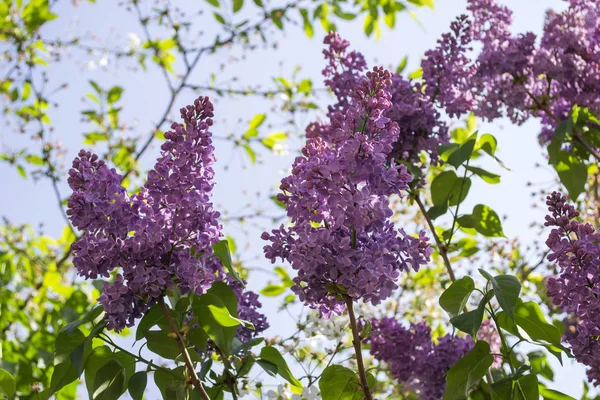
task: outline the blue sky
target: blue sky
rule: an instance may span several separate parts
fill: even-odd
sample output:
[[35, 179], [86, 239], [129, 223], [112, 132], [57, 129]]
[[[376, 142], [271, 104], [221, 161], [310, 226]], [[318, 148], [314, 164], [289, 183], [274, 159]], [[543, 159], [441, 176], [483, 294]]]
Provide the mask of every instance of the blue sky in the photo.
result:
[[[80, 122], [79, 112], [86, 107], [82, 99], [84, 94], [90, 91], [88, 80], [93, 79], [103, 87], [119, 84], [125, 87], [121, 102], [124, 106], [122, 119], [132, 124], [135, 134], [145, 135], [160, 116], [167, 101], [167, 90], [162, 75], [151, 65], [145, 73], [131, 69], [131, 65], [108, 58], [108, 69], [98, 68], [91, 70], [85, 66], [89, 60], [100, 61], [102, 54], [88, 55], [79, 51], [72, 51], [62, 61], [49, 67], [50, 81], [69, 82], [69, 89], [58, 93], [55, 99], [61, 106], [51, 112], [55, 139], [59, 139], [68, 150], [63, 162], [68, 166], [82, 144], [82, 133], [91, 129]], [[503, 228], [508, 237], [519, 237], [523, 243], [531, 243], [538, 234], [529, 228], [529, 223], [543, 220], [543, 210], [531, 208], [531, 189], [525, 185], [529, 182], [548, 184], [555, 177], [549, 168], [534, 168], [535, 163], [546, 164], [537, 142], [539, 124], [533, 120], [517, 128], [504, 119], [490, 124], [482, 124], [479, 131], [493, 133], [499, 140], [499, 156], [511, 170], [502, 172], [502, 184], [493, 186], [475, 183], [465, 209], [481, 202], [487, 204], [501, 215], [508, 215]], [[229, 82], [234, 76], [238, 80], [231, 87], [262, 85], [271, 89], [273, 76], [289, 77], [297, 66], [302, 67], [298, 77], [313, 79], [314, 87], [323, 87], [320, 73], [324, 65], [321, 52], [324, 33], [318, 26], [314, 39], [308, 39], [299, 28], [289, 26], [285, 31], [271, 30], [269, 40], [277, 43], [277, 48], [259, 46], [250, 52], [227, 48], [202, 61], [189, 82], [206, 85], [214, 72], [218, 82]], [[361, 21], [338, 23], [339, 32], [351, 42], [353, 47], [363, 53], [370, 65], [396, 66], [406, 54], [409, 58], [408, 70], [416, 68], [423, 52], [432, 47], [454, 17], [465, 11], [465, 0], [438, 0], [434, 10], [424, 9], [417, 12], [420, 25], [407, 15], [400, 15], [393, 32], [384, 27], [380, 41], [365, 37]], [[255, 192], [267, 193], [275, 188], [282, 177], [282, 171], [291, 165], [294, 156], [278, 157], [265, 153], [260, 157], [264, 162], [251, 167], [247, 158], [240, 149], [233, 149], [227, 141], [216, 140], [218, 162], [215, 202], [223, 210], [244, 210], [250, 202], [255, 206], [265, 201], [266, 196], [256, 197]], [[143, 32], [132, 16], [114, 2], [83, 3], [75, 9], [70, 2], [59, 2], [55, 8], [60, 17], [45, 28], [45, 36], [66, 38], [74, 33], [88, 37], [87, 44], [101, 43], [86, 33], [93, 32], [110, 47], [125, 48], [129, 32], [143, 38]], [[0, 196], [0, 213], [16, 223], [28, 222], [44, 224], [44, 232], [58, 234], [63, 226], [49, 183], [43, 180], [37, 183], [23, 180], [12, 167], [0, 163], [0, 172], [7, 195]], [[248, 120], [257, 113], [268, 111], [272, 103], [258, 98], [236, 98], [216, 100], [214, 135], [222, 138], [232, 133], [239, 136], [245, 131]], [[555, 0], [513, 0], [503, 2], [515, 11], [514, 31], [541, 31], [545, 10], [549, 8], [562, 9], [566, 3]], [[236, 236], [245, 245], [243, 258], [256, 266], [269, 268], [269, 262], [263, 259], [259, 229], [248, 226], [244, 232], [236, 225], [225, 226], [226, 233]], [[580, 396], [583, 368], [567, 361], [564, 367], [555, 364], [556, 382], [553, 387], [573, 396]], [[29, 144], [27, 138], [4, 130], [0, 135], [0, 147], [16, 149]], [[198, 43], [205, 44], [213, 37], [216, 27], [209, 15], [198, 16], [204, 32]], [[281, 117], [269, 113], [263, 132], [288, 129]], [[158, 151], [156, 143], [142, 160], [145, 166], [150, 166]], [[264, 300], [268, 315], [276, 316], [278, 300]], [[289, 328], [291, 319], [283, 325], [274, 318], [270, 335]], [[200, 94], [187, 91], [179, 99], [177, 106], [183, 106]], [[181, 8], [195, 10], [199, 2], [181, 1]], [[263, 287], [266, 276], [257, 276], [259, 282], [254, 288]], [[483, 165], [495, 171], [501, 170], [491, 163]], [[328, 96], [321, 96], [320, 104], [326, 104]], [[61, 186], [63, 194], [69, 193], [64, 182]], [[310, 121], [300, 120], [301, 127]]]

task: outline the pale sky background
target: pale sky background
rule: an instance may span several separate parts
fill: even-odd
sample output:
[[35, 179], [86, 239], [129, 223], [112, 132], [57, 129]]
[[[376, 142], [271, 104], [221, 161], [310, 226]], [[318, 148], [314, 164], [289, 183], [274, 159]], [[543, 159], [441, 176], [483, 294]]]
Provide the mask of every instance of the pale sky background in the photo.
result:
[[[74, 50], [58, 64], [51, 64], [48, 70], [51, 81], [69, 83], [70, 88], [54, 97], [61, 105], [51, 112], [55, 138], [61, 140], [69, 152], [65, 159], [67, 166], [82, 144], [81, 133], [91, 130], [80, 122], [80, 111], [88, 107], [82, 102], [82, 95], [90, 91], [87, 81], [92, 78], [103, 87], [119, 84], [125, 87], [121, 102], [125, 106], [121, 119], [137, 123], [135, 133], [144, 136], [159, 118], [168, 99], [163, 78], [149, 60], [148, 72], [133, 71], [122, 60], [115, 69], [114, 59], [108, 58], [108, 68], [85, 69], [88, 60], [100, 61], [101, 54], [90, 56]], [[546, 164], [537, 142], [538, 123], [532, 120], [519, 128], [506, 121], [483, 125], [479, 131], [493, 133], [499, 140], [499, 156], [512, 171], [503, 171], [492, 163], [483, 165], [502, 173], [501, 185], [473, 184], [465, 210], [483, 202], [508, 218], [504, 223], [504, 232], [509, 237], [519, 237], [523, 243], [532, 243], [538, 233], [529, 230], [529, 223], [543, 220], [543, 211], [531, 209], [531, 188], [525, 187], [528, 181], [543, 183], [550, 182], [554, 176], [550, 169], [534, 169], [534, 163]], [[309, 40], [300, 28], [289, 25], [284, 32], [271, 30], [270, 40], [279, 43], [276, 50], [259, 47], [250, 53], [222, 48], [216, 55], [201, 62], [190, 82], [206, 85], [212, 72], [217, 74], [217, 82], [227, 82], [232, 76], [239, 79], [231, 87], [243, 87], [263, 84], [265, 88], [272, 88], [272, 76], [290, 77], [296, 65], [302, 68], [299, 77], [311, 77], [315, 87], [323, 87], [320, 73], [325, 64], [321, 53], [324, 33], [319, 26], [315, 26], [315, 37]], [[400, 15], [393, 32], [384, 27], [380, 41], [365, 37], [362, 28], [362, 19], [349, 23], [340, 21], [337, 25], [342, 36], [350, 40], [353, 48], [362, 52], [370, 65], [396, 66], [406, 54], [409, 58], [408, 70], [415, 70], [424, 51], [434, 46], [440, 35], [448, 30], [452, 18], [465, 11], [465, 0], [437, 0], [435, 10], [423, 9], [416, 12], [422, 27], [406, 14]], [[262, 154], [263, 165], [250, 166], [248, 159], [239, 147], [233, 153], [229, 142], [216, 140], [218, 161], [215, 202], [222, 210], [243, 211], [248, 202], [256, 203], [254, 193], [272, 190], [283, 176], [282, 171], [291, 165], [294, 155], [276, 157], [268, 153]], [[106, 40], [108, 47], [124, 48], [127, 44], [127, 35], [132, 32], [143, 38], [143, 33], [133, 16], [111, 2], [99, 2], [95, 5], [83, 3], [75, 9], [70, 2], [59, 2], [55, 8], [60, 18], [44, 27], [46, 37], [67, 37], [74, 32], [80, 35], [89, 31]], [[30, 180], [23, 180], [12, 167], [0, 163], [0, 175], [4, 182], [4, 195], [0, 197], [0, 215], [7, 216], [14, 223], [44, 223], [46, 233], [56, 235], [62, 230], [63, 224], [49, 183], [45, 180], [35, 184]], [[214, 135], [224, 137], [231, 133], [241, 136], [250, 118], [257, 113], [270, 110], [271, 101], [254, 98], [221, 99], [216, 101]], [[545, 10], [549, 8], [562, 9], [567, 3], [555, 0], [504, 1], [515, 13], [514, 31], [541, 31]], [[563, 368], [552, 360], [556, 378], [551, 387], [575, 397], [581, 396], [584, 367], [567, 361]], [[263, 303], [272, 327], [266, 334], [273, 335], [288, 332], [293, 326], [293, 320], [276, 314], [280, 299], [264, 298]], [[248, 248], [244, 250], [244, 259], [257, 266], [269, 268], [270, 263], [262, 258], [262, 245], [259, 229], [248, 228]], [[18, 149], [28, 142], [25, 138], [4, 130], [0, 134], [0, 147]], [[262, 133], [279, 130], [284, 126], [281, 116], [270, 114]], [[215, 27], [210, 18], [202, 17], [207, 40], [212, 37]], [[180, 96], [176, 109], [193, 100], [198, 95], [189, 91]], [[261, 289], [269, 276], [256, 274], [250, 288]], [[143, 158], [144, 165], [148, 168], [159, 151], [155, 145]], [[239, 226], [225, 226], [225, 232], [238, 238], [244, 244]], [[207, 3], [182, 1], [182, 8], [193, 5], [193, 10]], [[329, 96], [321, 96], [321, 106], [329, 101]], [[61, 186], [64, 195], [69, 194], [65, 181]], [[222, 64], [226, 66], [224, 72], [219, 72]], [[241, 192], [250, 193], [247, 197], [240, 196]], [[85, 43], [100, 43], [90, 40]]]

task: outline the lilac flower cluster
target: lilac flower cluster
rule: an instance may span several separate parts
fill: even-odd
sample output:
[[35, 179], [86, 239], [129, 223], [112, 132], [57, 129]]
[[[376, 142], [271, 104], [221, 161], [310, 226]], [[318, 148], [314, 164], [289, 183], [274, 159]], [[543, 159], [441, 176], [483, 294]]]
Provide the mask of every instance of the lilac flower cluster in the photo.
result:
[[[390, 159], [399, 161], [418, 162], [420, 154], [423, 150], [429, 155], [433, 164], [438, 162], [437, 147], [448, 142], [448, 129], [445, 122], [441, 120], [439, 112], [435, 109], [431, 97], [426, 95], [420, 83], [404, 79], [400, 74], [394, 73], [391, 77], [391, 83], [385, 90], [391, 93], [390, 107], [385, 110], [385, 116], [398, 124], [400, 130], [393, 150], [389, 155]], [[338, 102], [329, 107], [329, 117], [334, 118], [336, 112], [345, 112], [351, 104], [351, 94], [355, 86], [365, 79], [364, 72], [367, 68], [363, 55], [355, 51], [348, 51], [350, 44], [336, 33], [330, 33], [323, 42], [328, 46], [323, 52], [328, 63], [323, 72], [326, 84], [336, 96]], [[311, 136], [323, 135], [327, 127], [317, 123], [310, 125], [307, 134]]]
[[[131, 325], [169, 289], [177, 286], [183, 294], [191, 290], [199, 294], [207, 290], [218, 277], [212, 267], [207, 265], [212, 254], [212, 247], [222, 235], [218, 212], [214, 210], [211, 201], [214, 171], [212, 165], [215, 161], [209, 129], [212, 125], [213, 107], [207, 97], [200, 97], [191, 105], [181, 109], [184, 124], [174, 123], [165, 135], [166, 141], [161, 147], [161, 154], [149, 174], [146, 182], [138, 194], [129, 195], [120, 183], [122, 178], [114, 169], [110, 169], [97, 156], [82, 150], [73, 162], [68, 181], [73, 193], [69, 199], [67, 212], [72, 222], [83, 234], [72, 246], [74, 253], [73, 262], [80, 275], [89, 279], [108, 278], [113, 269], [120, 267], [114, 283], [105, 283], [99, 301], [104, 307], [109, 328], [118, 331]], [[264, 325], [264, 317], [255, 315], [259, 305], [254, 294], [243, 293], [240, 286], [237, 290], [241, 313], [250, 319], [257, 317], [259, 326]]]
[[[542, 37], [537, 45], [535, 35], [530, 32], [515, 35], [510, 32], [512, 13], [507, 7], [498, 4], [497, 0], [469, 0], [468, 5], [470, 16], [460, 16], [451, 26], [451, 33], [443, 35], [436, 48], [427, 52], [422, 64], [426, 90], [449, 115], [459, 115], [471, 111], [483, 118], [490, 120], [503, 116], [509, 117], [514, 123], [521, 124], [531, 117], [539, 117], [544, 125], [540, 138], [543, 143], [551, 138], [558, 123], [568, 117], [573, 105], [587, 107], [593, 112], [600, 112], [600, 100], [597, 95], [600, 88], [600, 36], [597, 1], [569, 0], [569, 6], [562, 12], [548, 12]], [[473, 55], [472, 45], [477, 42], [482, 51]]]
[[[432, 250], [423, 231], [418, 237], [409, 236], [403, 229], [397, 229], [389, 218], [394, 214], [389, 205], [389, 196], [407, 189], [412, 178], [404, 165], [399, 165], [390, 157], [399, 138], [399, 125], [385, 115], [392, 108], [390, 88], [392, 84], [391, 74], [380, 67], [353, 79], [335, 73], [331, 66], [325, 70], [331, 85], [338, 85], [334, 91], [342, 100], [329, 111], [329, 123], [313, 124], [307, 130], [307, 142], [300, 157], [296, 157], [291, 175], [283, 179], [278, 199], [284, 203], [293, 225], [288, 227], [283, 226], [261, 236], [271, 243], [265, 247], [265, 256], [275, 262], [278, 257], [289, 262], [298, 273], [292, 290], [310, 307], [318, 308], [324, 316], [343, 311], [343, 303], [334, 292], [340, 292], [353, 298], [376, 304], [388, 297], [395, 288], [400, 272], [412, 268], [416, 270], [428, 261]], [[341, 63], [361, 71], [363, 65], [355, 53], [344, 56], [347, 44], [334, 33], [325, 38], [332, 50], [325, 52], [326, 56], [347, 59]], [[355, 84], [349, 92], [347, 86], [351, 80]]]
[[569, 344], [576, 359], [589, 367], [587, 374], [589, 380], [596, 386], [600, 385], [600, 323], [600, 301], [598, 297], [600, 290], [600, 235], [591, 224], [580, 223], [575, 219], [580, 215], [573, 206], [568, 204], [566, 197], [554, 191], [546, 200], [550, 214], [546, 218], [545, 226], [552, 226], [553, 228], [546, 242], [551, 251], [547, 259], [557, 263], [561, 270], [559, 275], [547, 280], [548, 296], [552, 299], [553, 303], [572, 316], [569, 330], [563, 339]]
[[421, 400], [437, 400], [443, 397], [445, 386], [445, 378], [449, 369], [473, 347], [473, 340], [469, 337], [463, 338], [446, 335], [438, 339], [437, 344], [432, 341], [431, 330], [424, 322], [417, 324], [412, 324], [407, 328], [393, 318], [384, 318], [380, 320], [372, 320], [372, 330], [367, 340], [370, 344], [370, 351], [374, 358], [387, 363], [391, 375], [407, 388], [416, 392]]

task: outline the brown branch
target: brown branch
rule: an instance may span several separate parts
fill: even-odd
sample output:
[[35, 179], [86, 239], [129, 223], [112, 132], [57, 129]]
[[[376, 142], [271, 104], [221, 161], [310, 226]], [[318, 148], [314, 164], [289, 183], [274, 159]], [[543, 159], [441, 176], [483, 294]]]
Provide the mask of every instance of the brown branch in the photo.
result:
[[348, 312], [350, 319], [350, 323], [353, 336], [353, 343], [355, 351], [359, 373], [360, 382], [366, 399], [369, 400], [374, 400], [370, 389], [368, 383], [365, 370], [361, 347], [361, 338], [359, 333], [357, 324], [356, 319], [353, 308], [353, 301], [351, 297], [345, 294], [345, 300]]
[[450, 278], [453, 283], [456, 280], [454, 272], [447, 254], [447, 247], [443, 243], [437, 234], [435, 227], [425, 208], [425, 207], [417, 193], [414, 197], [415, 201], [419, 207], [420, 210], [426, 220], [432, 234], [437, 245], [439, 252], [442, 257]]
[[192, 383], [200, 393], [204, 400], [211, 400], [196, 373], [185, 344], [185, 340], [170, 314], [164, 302], [164, 298], [159, 296], [158, 303], [172, 331], [177, 336], [176, 340], [180, 348]]

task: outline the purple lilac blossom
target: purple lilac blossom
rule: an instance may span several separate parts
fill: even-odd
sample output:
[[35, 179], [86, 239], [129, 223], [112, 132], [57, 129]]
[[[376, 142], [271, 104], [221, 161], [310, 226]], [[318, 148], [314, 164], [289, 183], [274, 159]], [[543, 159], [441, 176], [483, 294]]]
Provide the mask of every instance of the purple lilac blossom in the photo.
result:
[[[483, 118], [490, 120], [506, 116], [519, 125], [532, 117], [539, 118], [543, 125], [539, 140], [544, 143], [552, 139], [557, 125], [560, 121], [567, 119], [574, 105], [588, 108], [594, 113], [600, 112], [600, 98], [596, 95], [600, 89], [600, 42], [599, 3], [595, 1], [570, 0], [567, 8], [561, 12], [548, 11], [543, 32], [539, 42], [533, 33], [511, 34], [512, 12], [495, 0], [468, 0], [469, 16], [460, 16], [451, 26], [451, 33], [443, 35], [436, 48], [427, 52], [422, 65], [427, 94], [451, 116], [458, 116], [470, 111]], [[481, 51], [475, 53], [470, 46], [475, 43]]]
[[554, 191], [547, 199], [548, 209], [551, 215], [547, 215], [545, 225], [554, 227], [545, 243], [550, 249], [548, 260], [557, 263], [560, 268], [560, 274], [547, 280], [548, 295], [556, 305], [571, 316], [570, 331], [562, 338], [569, 344], [576, 359], [588, 367], [587, 378], [596, 386], [600, 386], [600, 340], [600, 301], [597, 296], [600, 291], [600, 234], [591, 224], [581, 223], [576, 220], [579, 214], [572, 205], [568, 204], [566, 197]]
[[489, 344], [490, 348], [490, 353], [495, 354], [493, 363], [491, 368], [500, 369], [502, 365], [503, 360], [501, 354], [501, 350], [502, 344], [501, 339], [495, 327], [490, 319], [485, 319], [482, 323], [477, 334], [477, 339], [485, 341]]
[[[382, 68], [376, 68], [355, 80], [346, 103], [339, 107], [330, 107], [329, 124], [311, 124], [307, 129], [307, 141], [301, 155], [295, 159], [291, 175], [282, 180], [278, 200], [283, 202], [293, 225], [288, 227], [281, 226], [270, 233], [263, 233], [262, 238], [270, 242], [265, 248], [265, 256], [275, 262], [277, 258], [288, 261], [297, 272], [292, 289], [309, 307], [318, 309], [326, 317], [343, 311], [344, 303], [330, 292], [331, 285], [341, 285], [351, 298], [377, 304], [390, 296], [402, 271], [415, 270], [427, 262], [432, 251], [424, 232], [417, 237], [410, 236], [402, 229], [397, 229], [389, 218], [394, 214], [389, 205], [389, 196], [405, 190], [412, 179], [405, 166], [389, 160], [399, 136], [399, 125], [385, 115], [392, 106], [390, 88], [392, 82], [390, 73]], [[345, 51], [347, 45], [339, 45], [341, 39], [331, 33], [326, 40]], [[338, 57], [343, 57], [343, 52], [338, 52]], [[334, 75], [332, 81], [339, 82]]]
[[393, 318], [384, 318], [380, 320], [372, 320], [372, 330], [367, 340], [370, 344], [370, 351], [374, 358], [387, 363], [391, 375], [406, 388], [416, 392], [421, 400], [437, 400], [443, 397], [445, 386], [445, 378], [449, 369], [473, 347], [473, 341], [470, 336], [464, 338], [448, 335], [438, 338], [437, 343], [432, 342], [431, 329], [423, 322], [416, 324], [412, 324], [407, 328]]
[[[218, 212], [213, 209], [212, 201], [214, 150], [209, 129], [212, 125], [213, 106], [207, 97], [200, 97], [191, 105], [181, 109], [183, 124], [173, 123], [170, 131], [166, 132], [160, 155], [139, 194], [129, 195], [121, 184], [122, 177], [114, 169], [110, 169], [97, 156], [82, 150], [73, 162], [68, 181], [73, 193], [69, 199], [67, 212], [72, 222], [83, 234], [72, 246], [74, 253], [73, 262], [80, 275], [89, 279], [108, 278], [112, 269], [121, 268], [113, 283], [105, 282], [98, 302], [104, 306], [109, 329], [119, 331], [131, 325], [169, 290], [177, 286], [184, 294], [191, 291], [201, 295], [218, 279], [226, 279], [215, 275], [214, 267], [207, 265], [213, 253], [212, 247], [222, 235]], [[263, 316], [255, 310], [260, 307], [256, 295], [228, 282], [238, 296], [240, 314], [262, 328], [266, 323]], [[192, 249], [201, 257], [192, 256]], [[249, 334], [242, 331], [244, 338]]]
[[[424, 90], [421, 84], [403, 78], [400, 74], [394, 73], [391, 77], [391, 84], [385, 89], [391, 93], [391, 105], [385, 112], [385, 116], [398, 124], [399, 133], [394, 145], [394, 149], [390, 154], [390, 158], [398, 161], [419, 162], [422, 150], [428, 154], [433, 164], [438, 162], [437, 147], [449, 141], [448, 129], [430, 98], [424, 94]], [[332, 32], [325, 38], [324, 43], [328, 46], [323, 52], [328, 63], [327, 67], [323, 70], [326, 85], [336, 96], [338, 102], [329, 107], [329, 116], [334, 117], [336, 112], [343, 112], [349, 107], [351, 100], [350, 96], [354, 87], [365, 79], [366, 63], [363, 56], [355, 51], [349, 51], [350, 43], [337, 33]], [[307, 137], [326, 136], [328, 124], [312, 123], [307, 130]]]

